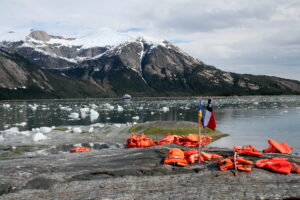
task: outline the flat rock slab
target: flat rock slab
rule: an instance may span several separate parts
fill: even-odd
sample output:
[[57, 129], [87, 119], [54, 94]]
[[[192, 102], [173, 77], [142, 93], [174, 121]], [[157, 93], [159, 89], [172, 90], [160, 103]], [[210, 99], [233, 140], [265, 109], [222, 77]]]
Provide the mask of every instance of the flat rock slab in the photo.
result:
[[[56, 154], [44, 156], [9, 158], [0, 160], [0, 199], [118, 199], [275, 199], [300, 198], [300, 174], [293, 174], [286, 175], [270, 172], [266, 170], [255, 168], [252, 173], [240, 172], [235, 177], [231, 171], [220, 172], [215, 161], [191, 165], [186, 167], [180, 167], [168, 165], [163, 165], [163, 161], [171, 147], [178, 147], [183, 149], [187, 147], [168, 145], [139, 149], [94, 150], [90, 152]], [[233, 155], [229, 149], [209, 148], [205, 150], [225, 156]], [[300, 157], [292, 155], [283, 155], [299, 163]], [[260, 157], [260, 160], [274, 155], [270, 154]], [[246, 157], [254, 161], [258, 158]]]

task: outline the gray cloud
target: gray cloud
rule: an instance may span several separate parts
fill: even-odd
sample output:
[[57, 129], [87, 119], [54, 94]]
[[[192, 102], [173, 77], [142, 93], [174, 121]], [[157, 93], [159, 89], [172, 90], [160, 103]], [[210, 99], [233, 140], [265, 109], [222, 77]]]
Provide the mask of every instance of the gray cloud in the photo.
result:
[[87, 30], [94, 30], [106, 27], [125, 32], [133, 32], [156, 38], [163, 38], [174, 42], [185, 51], [209, 64], [214, 65], [225, 70], [243, 73], [256, 73], [274, 75], [294, 78], [300, 80], [300, 49], [300, 2], [296, 0], [271, 0], [257, 1], [235, 0], [216, 0], [212, 1], [202, 0], [153, 0], [149, 1], [143, 0], [128, 0], [124, 1], [116, 0], [89, 0], [85, 1], [79, 0], [0, 0], [0, 30], [4, 31], [35, 28], [44, 30], [54, 34], [75, 36]]

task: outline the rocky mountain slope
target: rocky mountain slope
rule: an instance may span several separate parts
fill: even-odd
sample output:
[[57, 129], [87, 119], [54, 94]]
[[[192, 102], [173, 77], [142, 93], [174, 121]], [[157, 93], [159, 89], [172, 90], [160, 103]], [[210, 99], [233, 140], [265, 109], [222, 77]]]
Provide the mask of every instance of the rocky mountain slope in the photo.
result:
[[76, 80], [56, 74], [52, 73], [40, 68], [23, 57], [5, 48], [0, 47], [0, 99], [14, 99], [25, 98], [29, 99], [36, 98], [73, 98], [96, 96], [100, 97], [104, 94], [94, 85], [89, 82], [84, 81], [80, 80]]
[[[51, 71], [59, 75], [67, 76], [70, 79], [85, 83], [101, 90], [102, 96], [119, 97], [125, 93], [129, 93], [135, 96], [177, 96], [200, 95], [245, 95], [286, 94], [300, 94], [300, 82], [291, 80], [268, 76], [257, 76], [246, 74], [238, 74], [226, 72], [220, 70], [188, 55], [169, 42], [165, 41], [151, 41], [141, 38], [125, 40], [113, 45], [105, 45], [97, 40], [93, 43], [84, 43], [82, 39], [60, 37], [50, 35], [42, 31], [32, 31], [25, 40], [17, 41], [5, 41], [0, 44], [24, 57], [38, 66]], [[96, 97], [92, 93], [90, 97]]]

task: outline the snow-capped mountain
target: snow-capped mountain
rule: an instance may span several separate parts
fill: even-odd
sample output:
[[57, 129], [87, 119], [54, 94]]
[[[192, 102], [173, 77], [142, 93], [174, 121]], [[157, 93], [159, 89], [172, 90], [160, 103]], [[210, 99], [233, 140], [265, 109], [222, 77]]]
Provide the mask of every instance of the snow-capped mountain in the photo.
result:
[[[31, 31], [28, 35], [21, 40], [19, 35], [16, 37], [8, 37], [9, 39], [2, 42], [2, 45], [14, 50], [19, 54], [30, 60], [43, 68], [52, 69], [63, 69], [73, 67], [83, 60], [89, 59], [102, 53], [106, 51], [112, 47], [109, 45], [104, 45], [106, 39], [97, 39], [91, 35], [85, 37], [79, 38], [65, 38], [63, 37], [50, 35], [43, 31]], [[122, 41], [128, 39], [125, 35], [124, 38], [116, 37], [116, 42]]]
[[[113, 52], [116, 49], [120, 48], [120, 45], [129, 41], [133, 41], [136, 39], [131, 36], [124, 33], [113, 31], [109, 29], [103, 29], [96, 32], [85, 32], [77, 38], [70, 38], [51, 35], [43, 31], [32, 30], [28, 35], [24, 35], [24, 32], [18, 33], [11, 31], [4, 34], [0, 34], [0, 41], [3, 40], [0, 44], [9, 48], [15, 51], [19, 54], [32, 61], [43, 68], [50, 69], [64, 69], [76, 66], [81, 62], [87, 60], [97, 58], [107, 51]], [[156, 44], [161, 42], [151, 42]]]
[[[77, 38], [56, 36], [50, 35], [43, 31], [32, 31], [22, 40], [18, 38], [11, 37], [5, 41], [1, 42], [1, 45], [13, 52], [26, 58], [29, 64], [31, 62], [42, 68], [47, 69], [52, 72], [49, 76], [54, 76], [53, 72], [57, 74], [59, 81], [63, 75], [65, 79], [70, 79], [70, 89], [76, 91], [83, 91], [78, 96], [85, 94], [90, 97], [100, 96], [115, 97], [128, 93], [134, 96], [172, 96], [195, 95], [238, 95], [261, 94], [300, 94], [300, 82], [296, 81], [267, 76], [262, 76], [244, 75], [226, 72], [220, 70], [212, 66], [207, 65], [201, 61], [190, 56], [168, 41], [160, 40], [151, 40], [140, 37], [136, 38], [120, 33], [112, 33], [107, 30], [94, 33], [88, 33]], [[3, 62], [6, 66], [5, 70], [10, 68], [9, 62]], [[54, 91], [59, 94], [62, 89], [58, 87]], [[75, 82], [83, 84], [79, 87]], [[4, 75], [8, 81], [9, 75]], [[48, 83], [44, 77], [44, 79], [47, 83], [57, 85], [51, 82]], [[91, 94], [91, 89], [96, 92]], [[49, 73], [45, 69], [43, 73]], [[62, 84], [68, 83], [64, 80]]]
[[54, 74], [34, 64], [23, 57], [8, 49], [0, 46], [0, 99], [17, 99], [52, 98], [67, 98], [74, 97], [72, 98], [96, 96], [97, 97], [103, 97], [103, 93], [94, 85], [88, 82], [67, 77], [58, 74]]

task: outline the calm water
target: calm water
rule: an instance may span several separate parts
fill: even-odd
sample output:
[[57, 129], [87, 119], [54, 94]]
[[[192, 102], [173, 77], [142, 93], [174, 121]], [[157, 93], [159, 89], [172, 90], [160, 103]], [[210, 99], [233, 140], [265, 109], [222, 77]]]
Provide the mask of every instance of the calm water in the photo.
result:
[[[88, 125], [98, 123], [138, 123], [147, 121], [162, 120], [169, 120], [174, 121], [178, 120], [197, 121], [198, 103], [199, 99], [195, 98], [181, 98], [177, 99], [167, 98], [148, 99], [134, 99], [130, 101], [114, 100], [110, 99], [84, 100], [18, 101], [0, 102], [0, 130], [4, 130], [13, 127], [19, 127], [20, 130], [30, 130], [34, 128], [45, 126]], [[268, 147], [266, 140], [272, 138], [280, 142], [286, 142], [292, 146], [298, 152], [300, 152], [300, 96], [281, 96], [263, 97], [260, 96], [256, 97], [234, 97], [214, 98], [212, 102], [217, 121], [217, 128], [223, 132], [231, 135], [214, 143], [213, 146], [228, 147], [235, 145], [253, 144], [261, 149]], [[89, 106], [99, 113], [99, 117], [95, 119], [91, 119], [90, 115], [84, 116], [80, 110], [80, 108]], [[203, 103], [206, 104], [207, 99], [203, 98]]]

